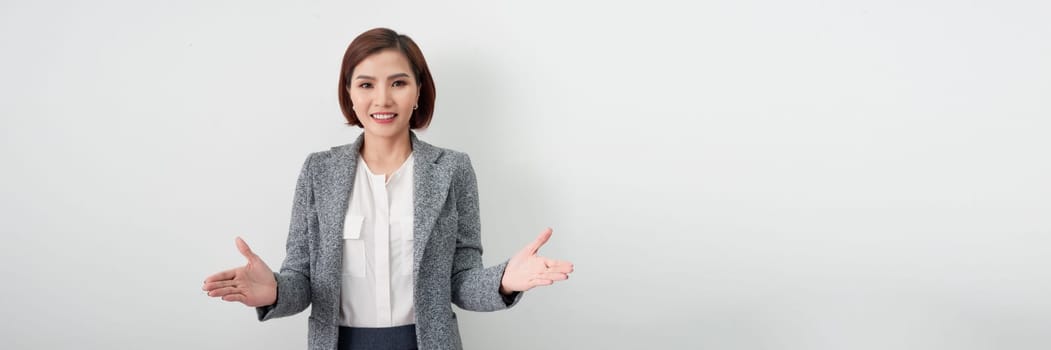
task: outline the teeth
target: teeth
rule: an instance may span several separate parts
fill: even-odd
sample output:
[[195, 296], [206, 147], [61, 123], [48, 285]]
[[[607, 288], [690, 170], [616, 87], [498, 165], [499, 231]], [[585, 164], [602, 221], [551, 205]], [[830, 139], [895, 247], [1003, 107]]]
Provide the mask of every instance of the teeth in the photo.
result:
[[371, 116], [374, 118], [384, 120], [393, 118], [397, 115], [395, 114], [372, 114]]

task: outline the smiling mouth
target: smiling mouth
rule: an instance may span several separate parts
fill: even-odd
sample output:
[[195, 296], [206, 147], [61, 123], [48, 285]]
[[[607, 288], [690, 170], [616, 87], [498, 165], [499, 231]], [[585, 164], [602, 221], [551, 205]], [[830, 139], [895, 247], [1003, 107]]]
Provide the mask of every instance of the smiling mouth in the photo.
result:
[[389, 120], [394, 118], [398, 115], [395, 113], [376, 113], [369, 115], [373, 118], [379, 120]]

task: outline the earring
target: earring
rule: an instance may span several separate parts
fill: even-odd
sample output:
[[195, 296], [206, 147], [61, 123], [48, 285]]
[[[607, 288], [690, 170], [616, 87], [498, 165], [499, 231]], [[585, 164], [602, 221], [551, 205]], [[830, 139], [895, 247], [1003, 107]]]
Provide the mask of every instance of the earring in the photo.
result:
[[419, 109], [418, 108], [418, 104], [416, 105], [414, 105], [413, 110]]

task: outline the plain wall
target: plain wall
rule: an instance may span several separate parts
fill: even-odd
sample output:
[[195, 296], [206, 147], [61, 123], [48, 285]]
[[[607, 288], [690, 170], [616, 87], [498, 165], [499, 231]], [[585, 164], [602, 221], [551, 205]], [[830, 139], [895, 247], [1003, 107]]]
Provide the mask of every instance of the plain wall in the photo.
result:
[[361, 130], [343, 125], [335, 94], [340, 60], [349, 41], [367, 29], [384, 25], [409, 35], [421, 45], [436, 79], [438, 98], [434, 122], [421, 139], [470, 154], [479, 179], [486, 265], [505, 260], [550, 225], [556, 232], [541, 254], [575, 262], [571, 280], [528, 292], [515, 309], [492, 313], [457, 312], [467, 349], [1048, 349], [1051, 345], [1051, 283], [1049, 279], [1051, 232], [1051, 6], [1042, 1], [674, 1], [596, 2], [210, 1], [4, 1], [0, 7], [0, 165], [0, 219], [3, 286], [0, 291], [0, 349], [304, 349], [308, 312], [260, 324], [251, 308], [207, 297], [200, 289], [206, 275], [244, 264], [233, 241], [240, 234], [274, 270], [281, 266], [296, 175], [307, 154], [353, 141]]

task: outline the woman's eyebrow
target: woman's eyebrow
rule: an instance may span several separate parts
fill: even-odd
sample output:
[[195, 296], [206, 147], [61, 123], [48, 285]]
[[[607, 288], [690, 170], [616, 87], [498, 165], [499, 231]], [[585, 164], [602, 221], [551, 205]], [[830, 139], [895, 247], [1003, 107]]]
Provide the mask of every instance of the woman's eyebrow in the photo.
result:
[[[401, 77], [405, 77], [407, 78], [410, 76], [406, 73], [396, 73], [396, 74], [389, 75], [387, 79], [390, 80]], [[360, 79], [374, 80], [375, 78], [371, 76], [365, 75], [358, 75], [355, 79], [361, 80]]]

